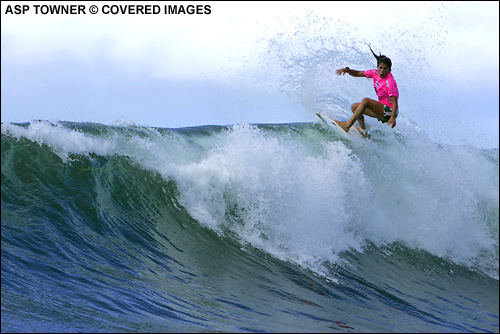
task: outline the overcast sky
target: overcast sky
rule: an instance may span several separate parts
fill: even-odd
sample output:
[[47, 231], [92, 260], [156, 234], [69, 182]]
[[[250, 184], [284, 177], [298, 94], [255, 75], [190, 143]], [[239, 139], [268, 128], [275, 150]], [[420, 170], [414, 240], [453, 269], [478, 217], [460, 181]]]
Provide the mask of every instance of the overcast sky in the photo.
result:
[[[276, 91], [265, 89], [251, 73], [268, 71], [257, 55], [264, 53], [269, 41], [287, 34], [290, 40], [300, 41], [303, 32], [319, 36], [328, 33], [328, 26], [345, 25], [353, 42], [370, 41], [374, 47], [390, 54], [395, 64], [404, 52], [417, 60], [419, 51], [425, 53], [426, 75], [443, 88], [441, 94], [452, 103], [449, 109], [440, 100], [439, 109], [444, 113], [434, 117], [441, 123], [455, 118], [459, 127], [467, 127], [472, 118], [493, 146], [498, 142], [499, 10], [498, 2], [319, 2], [96, 2], [100, 13], [91, 14], [89, 8], [94, 2], [2, 2], [1, 32], [2, 90], [2, 122], [23, 122], [38, 119], [100, 122], [108, 125], [122, 116], [144, 126], [177, 127], [210, 124], [232, 124], [244, 121], [253, 123], [311, 121], [301, 107]], [[176, 15], [103, 14], [105, 5], [158, 5], [162, 10], [166, 4], [210, 6], [210, 14]], [[78, 15], [55, 15], [35, 13], [34, 5], [85, 5], [86, 13]], [[470, 108], [457, 112], [458, 105], [449, 91], [454, 91], [460, 96], [470, 94]], [[25, 14], [7, 14], [8, 5], [27, 5], [31, 9]], [[422, 78], [414, 71], [400, 82], [418, 83]], [[436, 127], [435, 123], [414, 115], [420, 126]]]

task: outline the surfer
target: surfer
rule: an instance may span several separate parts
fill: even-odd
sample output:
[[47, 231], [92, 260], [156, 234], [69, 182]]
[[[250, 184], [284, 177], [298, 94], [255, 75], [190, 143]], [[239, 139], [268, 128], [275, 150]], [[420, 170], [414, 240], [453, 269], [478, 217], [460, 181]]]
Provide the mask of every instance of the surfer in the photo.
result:
[[396, 119], [398, 115], [398, 104], [399, 94], [396, 82], [391, 72], [392, 62], [388, 57], [380, 54], [377, 56], [370, 47], [370, 49], [377, 61], [377, 69], [373, 69], [365, 71], [361, 71], [353, 70], [348, 67], [343, 68], [336, 71], [337, 76], [343, 75], [347, 73], [355, 77], [362, 77], [373, 78], [374, 87], [379, 101], [374, 100], [366, 97], [359, 103], [352, 103], [351, 108], [353, 115], [347, 122], [343, 122], [336, 120], [334, 121], [348, 133], [357, 120], [359, 127], [358, 129], [366, 137], [366, 128], [363, 114], [375, 118], [384, 123], [386, 123], [393, 128], [396, 126]]

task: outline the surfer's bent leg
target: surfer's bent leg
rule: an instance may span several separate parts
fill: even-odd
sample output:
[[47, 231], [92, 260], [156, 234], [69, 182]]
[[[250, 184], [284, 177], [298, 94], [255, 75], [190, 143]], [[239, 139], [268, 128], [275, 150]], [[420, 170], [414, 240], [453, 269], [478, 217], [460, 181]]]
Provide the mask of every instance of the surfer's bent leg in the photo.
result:
[[353, 111], [353, 115], [349, 121], [345, 122], [336, 121], [336, 123], [340, 126], [347, 132], [348, 132], [355, 122], [362, 116], [366, 109], [368, 104], [368, 98], [364, 98], [360, 103], [353, 104], [352, 108], [356, 105]]
[[[345, 122], [341, 122], [336, 120], [336, 123], [341, 126], [347, 133], [357, 120], [361, 118], [364, 114], [371, 117], [378, 118], [383, 118], [384, 116], [383, 104], [377, 101], [373, 100], [369, 98], [365, 98], [359, 103], [354, 103], [351, 108], [353, 109], [353, 115], [349, 121]], [[360, 122], [364, 123], [364, 119]], [[360, 126], [365, 125], [360, 123]]]

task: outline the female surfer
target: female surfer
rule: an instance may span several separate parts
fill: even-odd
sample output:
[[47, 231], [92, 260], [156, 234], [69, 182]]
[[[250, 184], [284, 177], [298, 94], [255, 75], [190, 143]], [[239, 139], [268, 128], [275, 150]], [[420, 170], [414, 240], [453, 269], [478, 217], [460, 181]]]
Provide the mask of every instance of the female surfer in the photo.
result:
[[399, 94], [396, 82], [391, 72], [392, 63], [390, 59], [383, 55], [377, 56], [370, 47], [370, 49], [377, 61], [377, 69], [362, 71], [353, 70], [348, 67], [335, 71], [337, 75], [343, 75], [347, 73], [355, 77], [362, 77], [373, 78], [374, 87], [379, 101], [374, 100], [366, 97], [359, 103], [352, 103], [351, 108], [353, 115], [347, 122], [334, 121], [347, 132], [348, 132], [357, 120], [359, 125], [358, 130], [366, 137], [366, 128], [363, 115], [365, 115], [376, 118], [382, 122], [387, 124], [393, 128], [396, 126], [396, 118], [398, 114], [398, 104]]

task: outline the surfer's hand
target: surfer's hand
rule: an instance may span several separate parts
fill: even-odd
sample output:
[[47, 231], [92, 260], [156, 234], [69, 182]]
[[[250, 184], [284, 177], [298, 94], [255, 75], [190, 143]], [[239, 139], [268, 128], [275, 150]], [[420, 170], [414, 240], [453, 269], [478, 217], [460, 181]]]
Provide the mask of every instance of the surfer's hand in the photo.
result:
[[336, 72], [336, 74], [340, 76], [340, 75], [344, 75], [345, 73], [349, 71], [350, 70], [345, 69], [347, 68], [341, 68], [343, 69], [338, 69]]
[[388, 122], [389, 123], [387, 124], [393, 128], [396, 126], [396, 120], [392, 117], [391, 117]]

